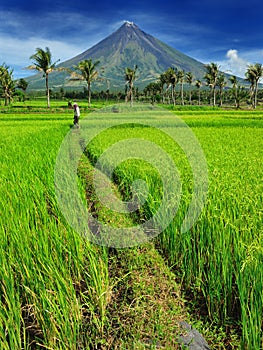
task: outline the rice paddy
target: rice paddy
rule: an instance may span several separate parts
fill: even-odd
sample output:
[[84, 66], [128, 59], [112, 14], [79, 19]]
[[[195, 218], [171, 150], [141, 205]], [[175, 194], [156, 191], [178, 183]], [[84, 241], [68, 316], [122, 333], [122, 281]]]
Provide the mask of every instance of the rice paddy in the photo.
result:
[[[99, 205], [95, 209], [98, 221], [114, 228], [141, 227], [154, 216], [156, 220], [142, 235], [139, 241], [133, 240], [125, 242], [127, 251], [131, 251], [129, 246], [144, 245], [150, 240], [169, 266], [186, 296], [191, 296], [197, 318], [203, 314], [215, 325], [224, 327], [225, 339], [222, 349], [261, 349], [263, 345], [262, 321], [263, 317], [263, 233], [262, 229], [263, 127], [263, 112], [259, 110], [254, 111], [195, 110], [184, 109], [175, 111], [136, 105], [132, 108], [119, 105], [117, 114], [111, 106], [89, 114], [81, 120], [82, 154], [78, 163], [78, 177], [85, 162], [98, 167], [100, 172], [111, 175], [117, 192], [110, 201]], [[0, 206], [0, 240], [0, 274], [1, 278], [0, 337], [1, 349], [79, 349], [114, 348], [114, 342], [108, 347], [104, 338], [110, 327], [110, 317], [109, 313], [114, 286], [111, 279], [109, 246], [116, 246], [116, 255], [120, 254], [121, 246], [101, 238], [94, 245], [95, 233], [83, 237], [64, 216], [57, 196], [54, 172], [60, 148], [72, 125], [72, 111], [60, 106], [58, 101], [56, 109], [48, 112], [38, 108], [36, 104], [18, 111], [10, 110], [0, 114], [0, 155], [1, 159]], [[130, 150], [129, 140], [137, 140], [132, 156], [123, 155], [119, 164], [110, 164], [112, 157], [105, 158], [98, 166], [98, 161], [109, 148], [113, 156], [117, 151], [111, 146], [117, 143]], [[160, 147], [176, 167], [175, 173], [162, 173], [163, 162], [158, 165], [159, 154], [154, 160], [154, 154]], [[182, 227], [193, 198], [193, 193], [199, 193], [199, 206], [195, 206], [197, 214], [185, 231]], [[177, 127], [178, 139], [187, 129], [192, 134], [186, 149], [172, 139], [170, 131]], [[78, 185], [82, 205], [91, 206], [87, 196], [86, 184], [79, 178]], [[85, 142], [84, 130], [92, 127], [98, 131], [89, 143]], [[127, 207], [137, 204], [132, 210], [124, 210], [122, 206], [112, 208], [113, 198]], [[202, 165], [202, 170], [194, 162], [195, 150]], [[165, 210], [157, 212], [165, 197]], [[148, 147], [150, 152], [141, 152]], [[156, 234], [156, 225], [161, 228]], [[172, 219], [170, 213], [176, 213]], [[183, 122], [178, 125], [178, 118]]]

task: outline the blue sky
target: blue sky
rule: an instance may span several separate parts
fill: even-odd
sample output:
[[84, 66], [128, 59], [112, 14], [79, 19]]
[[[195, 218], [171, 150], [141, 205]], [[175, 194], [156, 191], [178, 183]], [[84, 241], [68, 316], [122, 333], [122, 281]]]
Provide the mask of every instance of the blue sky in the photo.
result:
[[248, 63], [263, 63], [263, 53], [262, 0], [174, 0], [170, 2], [160, 1], [122, 1], [114, 0], [110, 1], [68, 0], [47, 0], [43, 1], [35, 0], [1, 0], [0, 7], [0, 64], [5, 63], [14, 69], [14, 78], [25, 77], [32, 73], [22, 68], [32, 64], [29, 58], [34, 52], [37, 47], [49, 47], [52, 53], [54, 62], [60, 58], [62, 62], [86, 50], [119, 28], [125, 20], [135, 22], [139, 28], [161, 40], [180, 51], [204, 63], [215, 62], [219, 64], [222, 70], [243, 77]]

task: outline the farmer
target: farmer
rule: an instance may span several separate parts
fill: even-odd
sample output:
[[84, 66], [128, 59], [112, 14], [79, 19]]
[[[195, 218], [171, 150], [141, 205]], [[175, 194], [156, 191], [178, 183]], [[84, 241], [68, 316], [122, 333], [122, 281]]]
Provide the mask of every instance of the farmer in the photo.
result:
[[77, 128], [79, 128], [79, 122], [80, 114], [80, 110], [78, 104], [75, 102], [73, 106], [74, 110], [74, 126]]

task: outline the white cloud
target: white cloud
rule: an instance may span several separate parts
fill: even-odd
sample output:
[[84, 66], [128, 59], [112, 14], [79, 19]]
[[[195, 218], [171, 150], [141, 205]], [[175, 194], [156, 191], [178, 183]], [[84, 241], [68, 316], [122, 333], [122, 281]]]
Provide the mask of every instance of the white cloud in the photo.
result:
[[224, 72], [244, 78], [245, 76], [246, 71], [249, 64], [258, 62], [261, 63], [263, 59], [263, 50], [260, 49], [258, 50], [243, 51], [241, 55], [238, 50], [234, 49], [229, 49], [226, 54], [226, 60], [223, 60], [219, 62], [219, 64], [221, 68]]
[[49, 47], [52, 54], [52, 62], [59, 60], [62, 62], [73, 57], [82, 52], [82, 50], [78, 46], [54, 40], [50, 40], [36, 37], [29, 38], [25, 40], [11, 37], [7, 36], [2, 36], [0, 43], [0, 64], [5, 63], [12, 68], [14, 68], [14, 77], [30, 75], [29, 71], [23, 69], [31, 64], [30, 56], [35, 53], [36, 47], [43, 47], [41, 48]]
[[230, 73], [239, 76], [244, 77], [247, 67], [249, 63], [248, 60], [245, 59], [239, 56], [238, 51], [234, 49], [231, 49], [227, 51], [226, 56], [228, 60], [227, 63], [229, 65], [229, 69]]
[[[53, 57], [53, 61], [59, 60], [62, 62], [79, 54], [96, 44], [121, 26], [124, 22], [119, 18], [127, 18], [127, 13], [123, 10], [119, 9], [113, 17], [109, 19], [99, 16], [94, 16], [89, 12], [80, 13], [65, 11], [56, 12], [56, 10], [36, 16], [23, 12], [0, 11], [0, 64], [5, 63], [14, 69], [14, 76], [28, 76], [31, 72], [22, 69], [31, 64], [30, 56], [34, 53], [37, 47], [49, 47]], [[204, 63], [213, 62], [218, 63], [223, 71], [243, 77], [249, 62], [263, 62], [263, 50], [243, 50], [236, 39], [234, 44], [241, 52], [234, 49], [226, 50], [232, 46], [234, 40], [211, 44], [211, 37], [215, 38], [217, 34], [212, 28], [202, 24], [186, 20], [183, 15], [178, 14], [175, 21], [174, 16], [163, 17], [159, 12], [158, 16], [144, 12], [135, 11], [129, 14], [129, 21], [133, 21], [142, 29], [182, 52]]]
[[102, 26], [99, 20], [91, 19], [81, 14], [73, 13], [54, 13], [46, 14], [42, 17], [35, 17], [24, 14], [6, 11], [0, 11], [0, 66], [3, 62], [14, 69], [14, 78], [29, 76], [31, 72], [23, 69], [31, 64], [30, 56], [35, 53], [35, 49], [38, 47], [44, 48], [49, 47], [52, 54], [53, 61], [60, 59], [60, 62], [70, 59], [88, 49], [109, 34], [111, 29], [106, 26]]
[[239, 53], [238, 50], [234, 49], [230, 49], [226, 52], [225, 57], [226, 59], [221, 60], [217, 62], [220, 66], [220, 70], [225, 72], [226, 73], [237, 76], [243, 78], [245, 77], [245, 73], [249, 62], [248, 58], [246, 57], [242, 54], [242, 57]]

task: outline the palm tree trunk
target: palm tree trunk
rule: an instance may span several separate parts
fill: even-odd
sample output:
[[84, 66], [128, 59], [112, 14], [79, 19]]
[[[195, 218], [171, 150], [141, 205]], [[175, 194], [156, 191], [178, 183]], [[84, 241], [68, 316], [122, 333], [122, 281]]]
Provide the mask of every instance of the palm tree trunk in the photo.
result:
[[161, 90], [162, 100], [163, 105], [165, 102], [165, 97], [164, 86], [162, 86]]
[[224, 91], [220, 90], [220, 107], [222, 107], [223, 103], [223, 92]]
[[88, 107], [92, 106], [91, 105], [91, 85], [89, 81], [88, 83]]
[[47, 102], [47, 107], [50, 108], [50, 97], [49, 88], [48, 84], [49, 86], [48, 81], [48, 75], [46, 72], [46, 88]]
[[254, 96], [254, 108], [258, 107], [257, 106], [257, 99], [258, 87], [258, 83], [257, 81], [255, 85]]
[[184, 105], [184, 98], [183, 87], [183, 83], [181, 83], [181, 104]]
[[176, 87], [172, 86], [172, 98], [173, 104], [175, 107], [175, 88]]
[[250, 89], [250, 96], [252, 108], [254, 108], [254, 98], [255, 88], [253, 84], [251, 84]]
[[8, 106], [8, 98], [7, 89], [5, 88], [4, 92], [4, 96], [5, 106]]
[[171, 85], [169, 84], [166, 89], [165, 92], [165, 93], [167, 100], [167, 104], [170, 104], [170, 95], [169, 91], [171, 87]]
[[216, 103], [216, 91], [214, 86], [213, 88], [213, 107], [215, 107]]
[[131, 81], [130, 86], [130, 106], [133, 106], [133, 84]]

